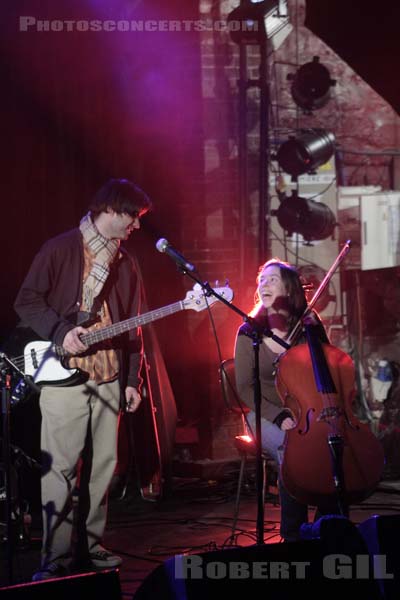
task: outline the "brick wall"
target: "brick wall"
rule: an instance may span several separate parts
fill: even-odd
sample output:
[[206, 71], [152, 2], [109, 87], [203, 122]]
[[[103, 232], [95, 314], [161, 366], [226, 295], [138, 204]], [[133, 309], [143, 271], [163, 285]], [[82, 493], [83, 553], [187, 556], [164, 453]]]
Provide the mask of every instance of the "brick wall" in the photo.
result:
[[[269, 256], [260, 256], [258, 191], [259, 177], [259, 90], [254, 86], [247, 94], [248, 200], [244, 206], [240, 204], [239, 187], [238, 135], [239, 127], [238, 89], [239, 71], [239, 47], [231, 39], [228, 31], [211, 29], [199, 33], [201, 71], [202, 122], [188, 125], [195, 128], [197, 140], [201, 145], [201, 170], [196, 170], [189, 181], [187, 202], [183, 199], [179, 205], [180, 219], [181, 247], [198, 268], [203, 280], [224, 284], [227, 279], [235, 293], [234, 303], [246, 312], [252, 304], [257, 267]], [[320, 127], [333, 131], [341, 148], [362, 154], [343, 153], [341, 165], [342, 183], [347, 185], [378, 184], [387, 188], [391, 185], [390, 157], [362, 153], [396, 147], [399, 134], [399, 118], [390, 106], [331, 49], [304, 26], [305, 4], [303, 0], [289, 0], [288, 5], [293, 30], [280, 47], [269, 55], [270, 126], [269, 137], [271, 145], [280, 143], [292, 129]], [[183, 415], [187, 409], [200, 431], [200, 444], [212, 454], [213, 434], [223, 438], [220, 425], [218, 435], [214, 431], [213, 419], [218, 412], [221, 400], [217, 372], [219, 360], [232, 355], [235, 332], [242, 319], [224, 307], [219, 307], [213, 312], [222, 356], [218, 354], [212, 327], [206, 317], [187, 320], [187, 330], [192, 343], [192, 358], [202, 373], [194, 391], [189, 380], [187, 398], [179, 398]], [[294, 73], [297, 67], [312, 60], [317, 55], [336, 81], [329, 104], [311, 114], [306, 114], [296, 106], [291, 96], [288, 75]], [[309, 260], [326, 269], [336, 257], [339, 238], [336, 231], [334, 240], [326, 240], [297, 253], [300, 262]], [[231, 0], [199, 0], [199, 19], [223, 20], [238, 3]], [[250, 46], [247, 51], [248, 78], [258, 78], [260, 59], [258, 46]], [[281, 238], [284, 234], [275, 220], [266, 215], [267, 222]], [[284, 257], [285, 248], [276, 245], [270, 250]], [[266, 248], [271, 248], [272, 235], [267, 226]], [[289, 244], [288, 261], [296, 262], [291, 252], [297, 249]], [[336, 316], [340, 316], [340, 298], [337, 299]], [[317, 259], [324, 255], [323, 266]]]
[[[248, 203], [245, 211], [240, 207], [238, 149], [239, 112], [238, 105], [239, 49], [227, 31], [210, 30], [200, 32], [203, 114], [202, 126], [204, 161], [203, 199], [196, 226], [192, 224], [196, 209], [191, 205], [182, 220], [194, 235], [186, 241], [188, 253], [200, 267], [206, 279], [228, 279], [235, 293], [235, 301], [242, 310], [247, 311], [252, 303], [257, 266], [269, 256], [259, 256], [258, 169], [259, 135], [259, 91], [256, 87], [249, 90], [247, 98], [247, 139], [249, 154], [248, 187]], [[272, 143], [282, 139], [286, 131], [296, 128], [322, 127], [333, 131], [340, 146], [352, 150], [375, 151], [396, 146], [399, 129], [399, 118], [387, 103], [324, 43], [304, 27], [305, 2], [290, 0], [288, 4], [293, 31], [279, 48], [269, 56], [270, 108], [270, 138]], [[317, 55], [336, 81], [329, 104], [311, 114], [305, 114], [295, 104], [291, 96], [288, 75], [295, 72], [296, 67], [310, 61]], [[346, 185], [378, 184], [388, 187], [390, 182], [389, 158], [343, 154], [342, 172]], [[209, 416], [216, 413], [220, 401], [216, 370], [217, 356], [213, 348], [214, 343], [210, 328], [208, 342], [203, 343], [204, 372], [208, 382], [205, 401]], [[241, 320], [224, 308], [215, 315], [222, 348], [223, 358], [230, 356], [233, 349], [234, 333]], [[238, 3], [230, 0], [200, 0], [199, 14], [202, 19], [223, 20]], [[317, 263], [322, 250], [325, 270], [336, 256], [339, 237], [334, 244], [329, 240], [317, 244], [317, 250], [307, 249], [306, 258]], [[250, 46], [247, 51], [248, 78], [257, 78], [260, 58], [258, 46]], [[220, 424], [215, 441], [215, 452], [224, 436]], [[276, 233], [283, 235], [275, 219], [270, 219]], [[210, 432], [213, 426], [209, 420], [204, 430]], [[340, 310], [340, 298], [337, 299], [336, 315]], [[227, 420], [226, 431], [230, 433], [231, 425]]]

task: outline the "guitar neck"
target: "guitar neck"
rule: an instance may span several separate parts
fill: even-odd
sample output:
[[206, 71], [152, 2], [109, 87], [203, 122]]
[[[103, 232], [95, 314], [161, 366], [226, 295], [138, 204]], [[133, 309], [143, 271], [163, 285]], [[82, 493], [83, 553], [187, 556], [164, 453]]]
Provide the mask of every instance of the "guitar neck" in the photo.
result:
[[174, 303], [138, 316], [127, 319], [100, 329], [94, 330], [82, 335], [81, 339], [85, 345], [90, 346], [99, 342], [104, 341], [136, 328], [155, 321], [184, 309], [185, 308], [183, 300]]

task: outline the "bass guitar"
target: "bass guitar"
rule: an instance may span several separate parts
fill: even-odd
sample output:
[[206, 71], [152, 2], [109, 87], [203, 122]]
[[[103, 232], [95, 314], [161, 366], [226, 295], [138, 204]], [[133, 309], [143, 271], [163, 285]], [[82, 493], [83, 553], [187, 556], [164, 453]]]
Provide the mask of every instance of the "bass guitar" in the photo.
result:
[[[87, 375], [78, 368], [69, 368], [67, 364], [70, 355], [60, 346], [56, 345], [49, 341], [35, 339], [25, 344], [22, 355], [11, 359], [25, 375], [29, 376], [37, 386], [49, 385], [54, 386], [68, 386], [75, 385], [87, 381]], [[91, 330], [79, 337], [83, 343], [89, 347], [170, 315], [182, 310], [193, 310], [200, 312], [218, 300], [215, 296], [206, 294], [199, 284], [195, 284], [194, 288], [188, 292], [183, 300], [104, 327]], [[233, 290], [227, 286], [220, 288], [215, 288], [215, 292], [221, 296], [229, 303], [233, 297]]]

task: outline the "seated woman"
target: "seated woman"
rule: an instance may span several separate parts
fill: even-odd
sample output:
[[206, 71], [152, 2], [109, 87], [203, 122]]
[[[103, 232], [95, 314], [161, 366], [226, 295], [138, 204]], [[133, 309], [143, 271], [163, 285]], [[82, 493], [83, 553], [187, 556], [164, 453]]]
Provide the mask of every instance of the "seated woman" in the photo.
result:
[[[265, 329], [270, 330], [281, 339], [285, 340], [306, 309], [307, 303], [301, 280], [295, 268], [275, 257], [261, 266], [257, 278], [257, 287], [254, 306], [249, 315], [254, 319], [254, 323], [259, 331]], [[285, 432], [296, 426], [292, 413], [284, 407], [275, 386], [275, 361], [285, 348], [272, 338], [264, 335], [259, 350], [261, 397], [261, 439], [262, 449], [267, 452], [281, 465], [283, 455], [283, 447]], [[238, 330], [235, 345], [235, 369], [237, 389], [241, 398], [251, 410], [247, 416], [251, 431], [255, 433], [254, 391], [253, 379], [254, 359], [253, 341], [252, 337], [253, 325], [245, 322]], [[279, 486], [281, 509], [281, 519], [280, 534], [285, 541], [294, 541], [300, 538], [300, 526], [308, 520], [308, 507], [290, 496], [279, 479]], [[309, 319], [321, 341], [328, 342], [324, 328], [316, 313], [311, 313]], [[304, 336], [299, 342], [305, 342]]]

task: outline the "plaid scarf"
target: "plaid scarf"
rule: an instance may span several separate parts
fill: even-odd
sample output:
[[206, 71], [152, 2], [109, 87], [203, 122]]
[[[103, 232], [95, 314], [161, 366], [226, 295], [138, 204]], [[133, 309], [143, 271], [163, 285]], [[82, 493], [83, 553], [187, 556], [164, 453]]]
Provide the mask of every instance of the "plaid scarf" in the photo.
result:
[[91, 310], [94, 300], [100, 293], [106, 281], [110, 271], [110, 266], [118, 252], [120, 244], [120, 240], [113, 240], [106, 238], [100, 233], [92, 220], [90, 212], [81, 219], [79, 228], [82, 234], [85, 245], [86, 244], [94, 258], [90, 272], [83, 284], [83, 309], [89, 311]]

